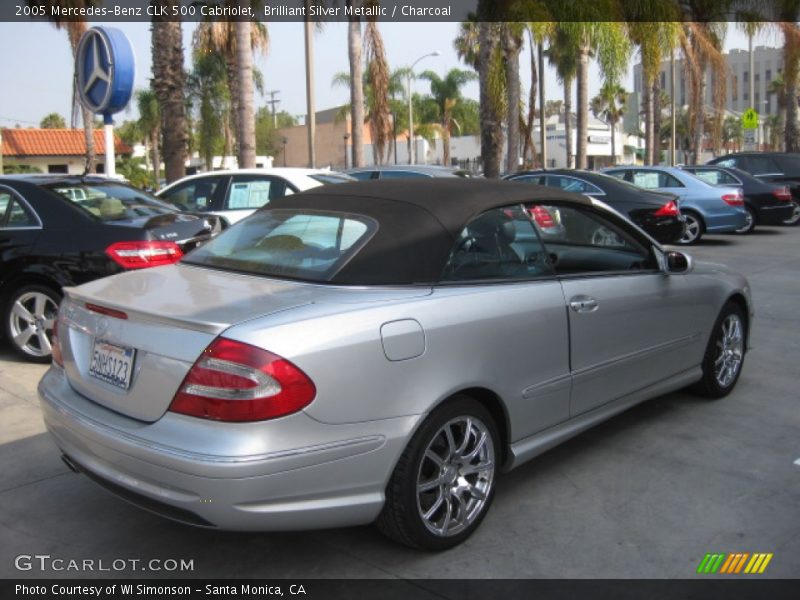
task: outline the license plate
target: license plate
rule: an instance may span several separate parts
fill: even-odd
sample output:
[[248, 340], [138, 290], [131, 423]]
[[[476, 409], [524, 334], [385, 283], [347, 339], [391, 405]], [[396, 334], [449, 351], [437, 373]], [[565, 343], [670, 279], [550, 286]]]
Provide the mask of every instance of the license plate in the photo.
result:
[[135, 349], [115, 345], [103, 340], [95, 340], [93, 347], [89, 370], [89, 375], [100, 380], [125, 390], [129, 389], [135, 355]]

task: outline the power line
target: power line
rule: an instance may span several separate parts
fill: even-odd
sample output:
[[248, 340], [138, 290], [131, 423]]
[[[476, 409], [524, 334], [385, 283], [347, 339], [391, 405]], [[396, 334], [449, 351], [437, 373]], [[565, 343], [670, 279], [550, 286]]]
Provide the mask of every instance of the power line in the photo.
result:
[[32, 125], [39, 125], [39, 123], [29, 121], [21, 119], [12, 118], [0, 116], [0, 120], [17, 123], [22, 123]]

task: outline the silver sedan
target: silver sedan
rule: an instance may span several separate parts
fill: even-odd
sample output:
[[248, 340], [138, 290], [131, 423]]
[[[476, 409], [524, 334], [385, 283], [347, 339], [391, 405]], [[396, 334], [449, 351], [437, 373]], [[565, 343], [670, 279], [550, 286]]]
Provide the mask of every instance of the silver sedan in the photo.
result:
[[[715, 399], [731, 392], [741, 372], [753, 313], [747, 280], [721, 266], [696, 264], [685, 254], [665, 250], [634, 225], [595, 199], [528, 184], [444, 179], [419, 181], [347, 183], [279, 199], [187, 256], [179, 264], [123, 274], [66, 290], [57, 321], [53, 364], [38, 386], [45, 422], [69, 464], [118, 495], [149, 510], [188, 524], [234, 530], [282, 530], [376, 523], [391, 538], [414, 547], [441, 550], [459, 544], [475, 531], [490, 507], [498, 476], [586, 429], [645, 400], [686, 386]], [[553, 222], [560, 226], [541, 236], [541, 227]]]

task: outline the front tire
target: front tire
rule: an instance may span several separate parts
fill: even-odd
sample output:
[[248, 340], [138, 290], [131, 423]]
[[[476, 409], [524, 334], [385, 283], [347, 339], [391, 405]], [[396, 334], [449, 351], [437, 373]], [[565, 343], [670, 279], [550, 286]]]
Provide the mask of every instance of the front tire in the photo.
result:
[[720, 398], [729, 394], [735, 386], [740, 375], [746, 350], [746, 322], [744, 312], [740, 306], [732, 302], [728, 302], [721, 311], [716, 321], [708, 343], [702, 364], [703, 377], [693, 388], [696, 393], [709, 398]]
[[701, 238], [704, 232], [705, 228], [702, 218], [697, 214], [693, 212], [688, 211], [683, 213], [686, 221], [686, 225], [684, 233], [678, 243], [681, 245], [692, 245], [698, 242]]
[[3, 313], [5, 335], [15, 353], [28, 361], [46, 363], [50, 361], [52, 353], [51, 340], [61, 295], [50, 287], [36, 284], [24, 286], [8, 294]]
[[468, 396], [456, 396], [432, 412], [412, 438], [399, 460], [387, 486], [384, 507], [376, 523], [380, 531], [394, 540], [412, 547], [435, 551], [447, 550], [463, 542], [476, 530], [488, 511], [493, 498], [499, 450], [499, 436], [493, 418], [481, 404]]

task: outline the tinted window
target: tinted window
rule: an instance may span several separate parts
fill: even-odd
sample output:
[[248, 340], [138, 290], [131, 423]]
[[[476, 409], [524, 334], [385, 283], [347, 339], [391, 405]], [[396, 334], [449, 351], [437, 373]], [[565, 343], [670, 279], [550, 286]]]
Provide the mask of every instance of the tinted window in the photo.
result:
[[730, 157], [732, 158], [728, 158], [716, 161], [715, 164], [723, 167], [727, 167], [731, 168], [739, 166], [737, 159], [734, 157]]
[[350, 176], [358, 180], [368, 180], [373, 178], [376, 173], [375, 171], [361, 171], [357, 172], [349, 173]]
[[266, 209], [256, 213], [188, 255], [183, 261], [188, 263], [255, 274], [294, 278], [320, 282], [329, 281], [350, 258], [366, 243], [378, 226], [371, 219], [357, 215], [338, 213], [322, 213], [281, 209], [272, 210]]
[[683, 184], [670, 174], [658, 171], [634, 171], [632, 179], [632, 183], [637, 186], [647, 189], [686, 187]]
[[690, 171], [694, 176], [711, 185], [731, 185], [740, 186], [741, 182], [731, 175], [724, 171], [712, 170], [701, 170]]
[[746, 157], [745, 161], [747, 166], [746, 170], [755, 175], [782, 173], [782, 170], [773, 159], [767, 156], [750, 155]]
[[533, 225], [530, 214], [520, 205], [501, 209], [494, 209], [482, 214], [469, 223], [461, 233], [450, 255], [442, 277], [442, 281], [506, 280], [511, 279], [525, 279], [552, 274], [544, 249]]
[[557, 274], [569, 275], [590, 272], [627, 271], [654, 268], [648, 248], [644, 247], [635, 237], [614, 221], [589, 210], [568, 206], [555, 206], [539, 205], [538, 208], [547, 210], [550, 215], [558, 215], [558, 227], [552, 228], [550, 234], [542, 237], [546, 249]]
[[422, 173], [411, 171], [393, 171], [380, 171], [380, 179], [394, 179], [425, 178], [429, 178], [430, 176]]
[[225, 208], [232, 210], [256, 209], [266, 205], [271, 199], [285, 196], [288, 188], [285, 181], [277, 178], [253, 176], [235, 176], [231, 182], [226, 201]]
[[0, 190], [0, 227], [9, 228], [37, 227], [39, 224], [35, 217], [15, 198], [8, 192]]
[[511, 178], [511, 181], [520, 182], [532, 183], [542, 185], [544, 184], [544, 179], [545, 179], [543, 175], [522, 175]]
[[191, 212], [195, 212], [208, 210], [218, 186], [222, 181], [223, 177], [205, 177], [203, 178], [189, 181], [173, 188], [160, 196], [160, 198], [176, 206], [178, 209]]
[[60, 183], [47, 188], [67, 199], [88, 213], [103, 221], [127, 221], [167, 214], [173, 214], [177, 211], [173, 207], [131, 187], [112, 183], [77, 183], [66, 185]]
[[800, 172], [800, 157], [792, 155], [783, 155], [775, 158], [781, 168], [781, 172], [795, 176]]
[[588, 194], [603, 195], [603, 191], [591, 184], [582, 180], [570, 177], [563, 176], [549, 175], [547, 178], [547, 185], [551, 187], [556, 187], [566, 191], [584, 194]]

